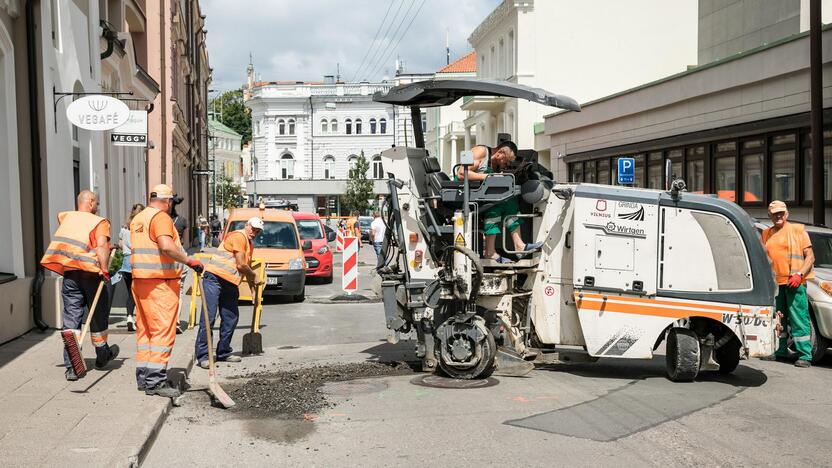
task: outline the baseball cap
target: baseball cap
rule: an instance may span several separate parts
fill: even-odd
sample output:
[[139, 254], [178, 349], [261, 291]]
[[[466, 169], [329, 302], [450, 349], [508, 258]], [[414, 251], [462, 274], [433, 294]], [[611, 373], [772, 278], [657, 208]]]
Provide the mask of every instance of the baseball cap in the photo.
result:
[[152, 188], [150, 194], [150, 198], [165, 199], [170, 199], [174, 198], [174, 194], [172, 188], [165, 184], [158, 184]]
[[784, 212], [788, 211], [786, 204], [782, 201], [778, 200], [774, 200], [769, 204], [768, 208], [768, 212], [774, 214], [772, 213]]
[[253, 228], [262, 230], [264, 227], [264, 223], [261, 218], [257, 217], [252, 217], [246, 222]]

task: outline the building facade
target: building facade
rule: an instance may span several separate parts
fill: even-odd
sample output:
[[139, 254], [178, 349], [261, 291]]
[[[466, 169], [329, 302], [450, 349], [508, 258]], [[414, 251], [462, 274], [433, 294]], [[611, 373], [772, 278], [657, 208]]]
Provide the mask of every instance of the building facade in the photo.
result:
[[[636, 162], [636, 186], [664, 189], [667, 175], [685, 179], [689, 191], [712, 194], [736, 202], [754, 216], [765, 216], [767, 203], [778, 198], [790, 205], [793, 219], [810, 221], [812, 200], [809, 107], [809, 38], [803, 20], [809, 2], [766, 2], [756, 17], [771, 20], [770, 24], [760, 23], [754, 27], [762, 32], [779, 31], [783, 35], [775, 39], [767, 33], [755, 35], [744, 44], [749, 48], [724, 58], [711, 33], [700, 37], [700, 58], [718, 58], [681, 73], [585, 104], [581, 113], [556, 113], [546, 117], [544, 135], [550, 148], [551, 160], [557, 179], [608, 184], [616, 182], [617, 158], [624, 156], [634, 157]], [[737, 0], [731, 8], [704, 1], [700, 2], [699, 20], [710, 24], [716, 21], [723, 25], [725, 38], [748, 37], [748, 24], [731, 17], [732, 8], [743, 12], [749, 3], [760, 6], [760, 2]], [[822, 33], [823, 104], [826, 123], [832, 116], [832, 95], [829, 88], [832, 69], [832, 29]], [[827, 218], [832, 197], [832, 130], [831, 126], [824, 134], [824, 172]], [[668, 160], [672, 166], [670, 175], [664, 169]], [[720, 43], [739, 44], [735, 38]], [[825, 9], [827, 20], [832, 18], [831, 10]], [[700, 35], [708, 26], [699, 26]], [[713, 15], [724, 15], [721, 21]], [[771, 41], [761, 45], [758, 40]]]
[[214, 184], [223, 184], [226, 179], [238, 186], [243, 186], [242, 169], [242, 136], [238, 133], [221, 122], [213, 115], [209, 115], [208, 127], [209, 137], [209, 167], [213, 171], [211, 188], [212, 192], [211, 197], [214, 203], [209, 204], [209, 211], [223, 221], [226, 217], [224, 207], [226, 202], [222, 198], [222, 192], [215, 189]]

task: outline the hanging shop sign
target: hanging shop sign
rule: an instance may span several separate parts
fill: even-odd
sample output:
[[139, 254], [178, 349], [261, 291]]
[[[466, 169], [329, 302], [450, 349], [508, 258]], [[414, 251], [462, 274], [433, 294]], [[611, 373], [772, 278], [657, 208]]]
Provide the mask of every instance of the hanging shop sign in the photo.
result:
[[131, 146], [144, 147], [147, 143], [147, 131], [148, 113], [144, 110], [130, 110], [127, 122], [120, 126], [114, 129], [111, 135], [111, 141], [114, 146]]
[[130, 111], [127, 105], [123, 102], [115, 98], [104, 95], [90, 95], [79, 98], [74, 101], [67, 107], [66, 112], [67, 117], [70, 122], [80, 128], [95, 131], [101, 131], [110, 130], [119, 127], [127, 122], [130, 116]]

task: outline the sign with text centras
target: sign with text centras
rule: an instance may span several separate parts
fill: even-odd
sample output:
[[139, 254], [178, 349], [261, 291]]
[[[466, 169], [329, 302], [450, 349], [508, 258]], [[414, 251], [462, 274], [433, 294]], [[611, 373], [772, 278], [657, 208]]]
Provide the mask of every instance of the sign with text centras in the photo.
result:
[[635, 176], [635, 162], [634, 158], [622, 158], [624, 157], [618, 159], [617, 164], [618, 162], [618, 184], [622, 185], [625, 184], [633, 184]]
[[123, 102], [110, 96], [102, 95], [92, 95], [79, 98], [73, 101], [66, 109], [66, 114], [69, 121], [76, 126], [83, 129], [95, 131], [101, 131], [110, 130], [119, 127], [127, 122], [130, 115], [130, 111], [127, 105]]
[[129, 114], [129, 118], [126, 123], [113, 130], [111, 137], [111, 141], [114, 146], [131, 146], [144, 147], [147, 143], [147, 129], [148, 115], [147, 111], [141, 110], [131, 110]]

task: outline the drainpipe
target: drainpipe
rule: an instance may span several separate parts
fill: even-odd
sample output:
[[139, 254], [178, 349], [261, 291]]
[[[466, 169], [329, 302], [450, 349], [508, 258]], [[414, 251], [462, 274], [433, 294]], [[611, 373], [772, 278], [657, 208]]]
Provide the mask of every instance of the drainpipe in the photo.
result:
[[37, 88], [39, 84], [37, 77], [37, 52], [35, 30], [35, 0], [30, 0], [26, 5], [27, 58], [28, 65], [30, 133], [32, 177], [34, 233], [35, 249], [35, 269], [36, 273], [31, 292], [32, 314], [35, 325], [41, 332], [46, 330], [50, 327], [42, 320], [42, 301], [41, 292], [44, 279], [44, 271], [38, 261], [44, 254], [43, 229], [43, 209], [41, 171], [41, 155]]

